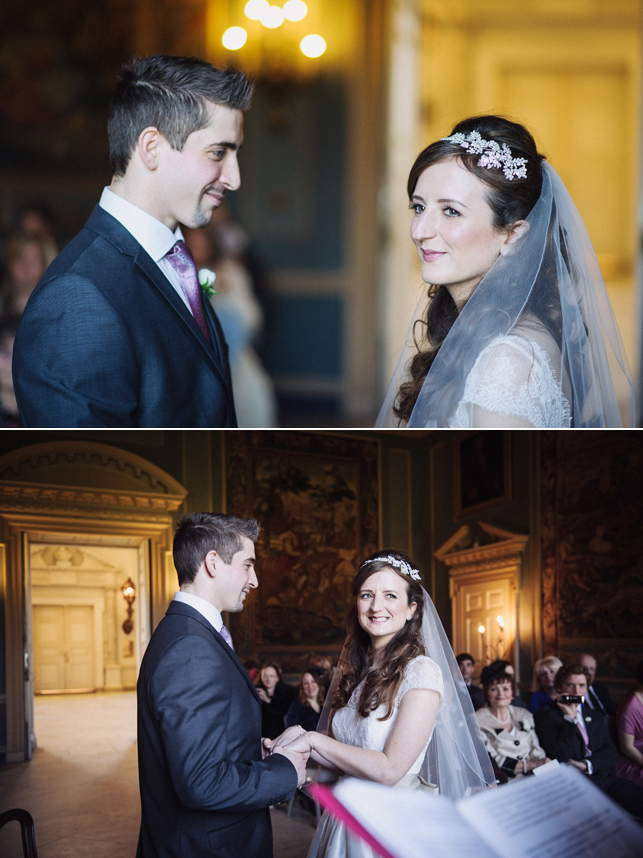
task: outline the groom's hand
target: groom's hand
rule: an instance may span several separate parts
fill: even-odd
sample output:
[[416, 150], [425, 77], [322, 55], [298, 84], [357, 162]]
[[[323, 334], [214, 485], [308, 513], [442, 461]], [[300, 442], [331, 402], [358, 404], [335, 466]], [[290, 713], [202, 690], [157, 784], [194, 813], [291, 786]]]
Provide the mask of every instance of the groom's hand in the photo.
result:
[[309, 754], [299, 753], [293, 752], [281, 746], [278, 746], [273, 749], [273, 754], [280, 754], [287, 757], [296, 769], [298, 781], [297, 786], [300, 787], [306, 783], [306, 764]]

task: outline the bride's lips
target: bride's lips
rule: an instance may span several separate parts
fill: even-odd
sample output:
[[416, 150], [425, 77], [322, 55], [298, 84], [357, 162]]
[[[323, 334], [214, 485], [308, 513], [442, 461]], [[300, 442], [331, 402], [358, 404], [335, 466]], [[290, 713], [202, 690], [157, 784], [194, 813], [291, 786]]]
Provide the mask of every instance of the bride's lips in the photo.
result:
[[422, 254], [424, 261], [434, 261], [440, 258], [445, 255], [445, 252], [441, 252], [430, 250], [422, 250]]

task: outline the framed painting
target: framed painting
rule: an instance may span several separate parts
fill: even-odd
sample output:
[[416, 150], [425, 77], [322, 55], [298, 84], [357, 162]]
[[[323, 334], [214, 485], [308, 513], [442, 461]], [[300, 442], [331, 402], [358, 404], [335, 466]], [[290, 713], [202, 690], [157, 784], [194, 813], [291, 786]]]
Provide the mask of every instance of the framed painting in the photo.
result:
[[262, 528], [257, 546], [259, 588], [251, 594], [247, 610], [230, 618], [236, 647], [245, 657], [279, 658], [285, 670], [299, 670], [300, 659], [309, 653], [339, 653], [345, 637], [344, 617], [350, 602], [351, 581], [360, 558], [380, 547], [379, 442], [320, 433], [253, 431], [228, 432], [225, 437], [226, 509], [232, 515], [257, 518]]
[[486, 430], [477, 432], [459, 433], [453, 444], [454, 496], [454, 518], [459, 519], [478, 513], [488, 508], [501, 505], [511, 500], [511, 436], [509, 431]]

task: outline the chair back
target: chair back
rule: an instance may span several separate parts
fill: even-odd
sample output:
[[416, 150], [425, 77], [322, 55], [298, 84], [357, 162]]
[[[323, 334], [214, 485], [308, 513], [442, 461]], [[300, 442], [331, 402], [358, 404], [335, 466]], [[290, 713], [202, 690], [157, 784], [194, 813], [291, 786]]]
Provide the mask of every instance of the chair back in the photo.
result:
[[37, 853], [35, 841], [35, 834], [33, 818], [29, 812], [23, 809], [17, 808], [0, 813], [0, 828], [12, 821], [18, 821], [21, 828], [21, 832], [24, 858], [37, 858]]

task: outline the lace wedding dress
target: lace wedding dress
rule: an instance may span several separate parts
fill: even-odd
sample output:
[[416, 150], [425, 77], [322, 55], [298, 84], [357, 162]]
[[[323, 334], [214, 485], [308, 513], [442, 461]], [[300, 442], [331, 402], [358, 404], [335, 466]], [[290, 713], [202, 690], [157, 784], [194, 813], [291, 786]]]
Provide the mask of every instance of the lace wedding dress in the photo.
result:
[[[332, 724], [333, 736], [339, 741], [352, 746], [382, 751], [394, 723], [403, 695], [409, 690], [419, 688], [437, 691], [443, 699], [443, 681], [440, 667], [428, 656], [419, 656], [408, 663], [394, 703], [393, 713], [388, 720], [378, 720], [386, 711], [384, 705], [373, 711], [365, 719], [357, 713], [357, 705], [363, 686], [363, 682], [356, 687], [347, 705], [335, 713]], [[332, 818], [325, 812], [321, 820], [307, 858], [375, 858], [375, 854], [367, 844], [351, 835], [340, 822]], [[418, 776], [431, 736], [407, 774], [396, 786], [410, 788], [419, 788], [421, 783]]]
[[561, 383], [556, 376], [554, 365], [560, 365], [560, 353], [552, 341], [543, 340], [539, 343], [525, 332], [497, 337], [479, 354], [466, 380], [463, 396], [448, 424], [449, 428], [498, 427], [569, 428], [571, 424], [570, 405]]

